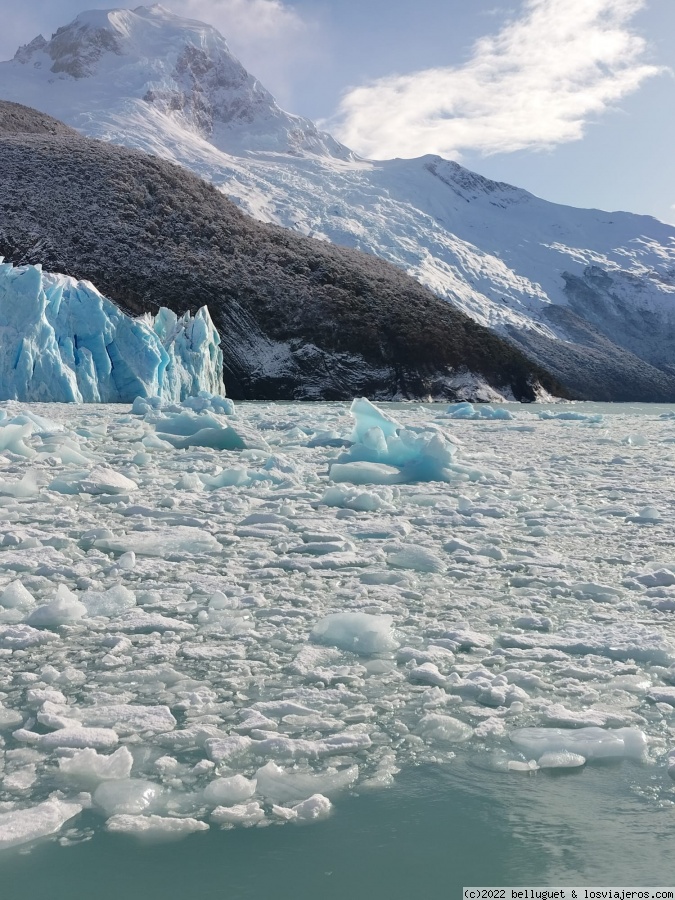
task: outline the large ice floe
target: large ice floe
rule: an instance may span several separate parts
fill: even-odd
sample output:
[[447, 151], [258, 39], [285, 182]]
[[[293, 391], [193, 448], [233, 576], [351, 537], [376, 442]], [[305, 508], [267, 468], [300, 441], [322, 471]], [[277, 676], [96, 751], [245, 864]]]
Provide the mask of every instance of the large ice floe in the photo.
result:
[[166, 401], [179, 401], [203, 391], [224, 395], [220, 339], [205, 306], [192, 316], [188, 313], [181, 317], [162, 307], [154, 317], [149, 314], [136, 319], [126, 315], [90, 283], [59, 274], [44, 273], [40, 266], [15, 267], [0, 258], [0, 399], [53, 402], [130, 402], [137, 397], [159, 396]]
[[386, 788], [409, 765], [453, 765], [454, 756], [468, 757], [489, 778], [541, 778], [614, 760], [600, 772], [606, 779], [626, 779], [629, 768], [650, 764], [653, 784], [647, 802], [664, 803], [672, 791], [675, 706], [675, 557], [673, 551], [675, 419], [649, 407], [573, 407], [574, 419], [510, 406], [511, 418], [447, 417], [446, 407], [404, 405], [379, 409], [363, 400], [346, 404], [241, 404], [205, 392], [177, 404], [146, 396], [127, 406], [0, 403], [0, 848], [22, 847], [51, 837], [64, 842], [109, 831], [151, 840], [172, 839], [199, 831], [321, 821], [353, 791]]

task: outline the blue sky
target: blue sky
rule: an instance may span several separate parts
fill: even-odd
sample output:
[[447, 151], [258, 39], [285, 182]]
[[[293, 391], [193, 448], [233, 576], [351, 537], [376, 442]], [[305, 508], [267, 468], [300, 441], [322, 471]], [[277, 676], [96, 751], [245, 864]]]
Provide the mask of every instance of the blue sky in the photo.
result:
[[[176, 13], [207, 21], [219, 28], [244, 64], [275, 94], [286, 109], [314, 118], [363, 155], [382, 158], [439, 153], [497, 180], [508, 181], [556, 202], [646, 213], [675, 224], [675, 44], [675, 0], [391, 0], [162, 0]], [[85, 8], [109, 8], [111, 0], [24, 0], [19, 12], [11, 0], [0, 0], [3, 28], [0, 37], [0, 58], [9, 58], [18, 46], [41, 32], [47, 36]]]

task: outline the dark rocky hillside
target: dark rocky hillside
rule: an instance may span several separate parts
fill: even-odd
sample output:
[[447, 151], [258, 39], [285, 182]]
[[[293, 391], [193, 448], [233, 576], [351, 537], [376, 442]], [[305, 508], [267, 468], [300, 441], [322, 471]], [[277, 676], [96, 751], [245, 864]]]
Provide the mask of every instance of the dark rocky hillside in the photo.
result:
[[556, 380], [511, 345], [465, 316], [389, 263], [356, 251], [330, 245], [247, 217], [212, 186], [178, 166], [144, 154], [81, 137], [54, 119], [16, 104], [0, 103], [0, 255], [15, 263], [41, 263], [45, 269], [88, 279], [127, 311], [137, 314], [165, 305], [180, 313], [207, 304], [222, 338], [227, 389], [234, 398], [283, 399], [341, 399], [360, 393], [377, 398], [435, 396], [453, 398], [452, 375], [465, 369], [479, 375], [496, 388], [510, 388], [518, 399], [533, 399], [536, 384], [564, 396]]

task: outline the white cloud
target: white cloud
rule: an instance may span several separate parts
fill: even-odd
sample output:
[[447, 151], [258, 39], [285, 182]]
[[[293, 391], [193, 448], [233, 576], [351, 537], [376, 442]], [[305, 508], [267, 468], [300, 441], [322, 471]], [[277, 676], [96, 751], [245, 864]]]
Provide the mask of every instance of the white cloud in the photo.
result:
[[524, 0], [520, 17], [510, 22], [497, 34], [479, 39], [468, 62], [462, 66], [434, 68], [403, 76], [393, 75], [346, 92], [333, 119], [322, 124], [349, 146], [370, 158], [411, 157], [432, 153], [456, 157], [465, 149], [489, 154], [527, 149], [541, 149], [581, 138], [587, 125], [662, 69], [645, 62], [646, 42], [629, 28], [632, 17], [646, 5], [647, 0]]
[[316, 25], [300, 16], [294, 8], [278, 0], [164, 0], [164, 4], [177, 14], [206, 22], [216, 27], [226, 39], [232, 51], [259, 80], [282, 100], [289, 90], [289, 81], [297, 68], [305, 65], [314, 58]]

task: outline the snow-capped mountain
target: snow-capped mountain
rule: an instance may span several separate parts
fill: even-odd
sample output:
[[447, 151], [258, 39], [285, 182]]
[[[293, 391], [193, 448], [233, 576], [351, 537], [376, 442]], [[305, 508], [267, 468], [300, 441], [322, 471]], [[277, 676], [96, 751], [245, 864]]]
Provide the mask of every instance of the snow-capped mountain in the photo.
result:
[[283, 112], [268, 93], [231, 54], [224, 39], [212, 27], [176, 16], [160, 6], [83, 13], [47, 41], [39, 36], [0, 67], [0, 96], [50, 113], [88, 135], [150, 152], [188, 167], [210, 181], [255, 217], [336, 243], [365, 250], [393, 262], [480, 322], [511, 338], [581, 395], [610, 399], [675, 398], [675, 229], [650, 217], [570, 208], [546, 202], [512, 186], [488, 180], [438, 156], [384, 161], [362, 160], [306, 119]]

